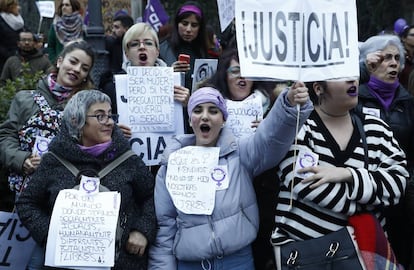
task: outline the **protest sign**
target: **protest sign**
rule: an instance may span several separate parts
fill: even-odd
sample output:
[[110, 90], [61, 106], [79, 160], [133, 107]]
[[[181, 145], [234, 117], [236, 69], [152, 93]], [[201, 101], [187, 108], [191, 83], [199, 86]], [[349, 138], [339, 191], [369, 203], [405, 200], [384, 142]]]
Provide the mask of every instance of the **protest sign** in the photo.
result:
[[174, 108], [173, 88], [174, 84], [173, 77], [173, 69], [170, 67], [136, 67], [128, 67], [127, 72], [127, 96], [128, 102], [127, 104], [129, 113], [128, 124], [133, 132], [146, 132], [169, 131], [174, 131], [175, 120], [173, 116]]
[[226, 102], [228, 113], [228, 117], [226, 121], [226, 126], [230, 128], [236, 138], [239, 138], [249, 136], [253, 134], [256, 128], [252, 128], [252, 121], [263, 120], [263, 111], [262, 100], [259, 95], [252, 94], [252, 95], [245, 99], [246, 100], [238, 101], [226, 100]]
[[40, 31], [44, 16], [46, 18], [54, 18], [55, 12], [55, 2], [53, 1], [36, 1], [36, 5], [38, 9], [40, 16], [38, 28], [37, 33], [40, 33]]
[[36, 5], [38, 9], [39, 13], [41, 17], [50, 18], [54, 18], [55, 12], [55, 2], [53, 1], [36, 1]]
[[219, 17], [221, 32], [223, 32], [231, 23], [235, 16], [235, 0], [217, 0], [217, 4]]
[[[132, 149], [135, 153], [143, 159], [144, 163], [148, 166], [158, 165], [165, 147], [174, 135], [183, 134], [184, 130], [183, 109], [181, 103], [174, 101], [174, 111], [172, 115], [175, 120], [174, 130], [166, 132], [162, 131], [148, 132], [133, 132], [130, 141]], [[127, 79], [128, 75], [115, 75], [116, 92], [119, 116], [119, 122], [129, 125], [130, 114], [134, 114], [128, 110], [127, 85]], [[181, 78], [180, 73], [174, 73], [173, 76], [175, 85], [181, 85]], [[170, 91], [173, 92], [173, 85], [171, 85]], [[156, 66], [151, 68], [157, 68]]]
[[71, 189], [66, 189], [60, 191], [56, 199], [51, 218], [47, 240], [45, 265], [51, 266], [76, 267], [110, 267], [114, 265], [115, 249], [115, 239], [121, 198], [119, 192], [100, 192], [94, 195], [89, 195], [81, 190]]
[[32, 252], [35, 245], [34, 240], [30, 236], [30, 234], [27, 230], [21, 223], [18, 217], [17, 213], [13, 213], [5, 212], [0, 211], [0, 269], [2, 270], [11, 269], [9, 270], [22, 269], [26, 269], [27, 264], [30, 259], [30, 255]]
[[200, 83], [208, 79], [209, 78], [216, 72], [217, 68], [218, 59], [195, 59], [193, 76], [192, 91], [194, 91]]
[[218, 161], [220, 148], [216, 147], [187, 146], [174, 152], [169, 156], [168, 165], [166, 176], [166, 183], [167, 189], [170, 194], [174, 204], [177, 209], [187, 214], [195, 214], [210, 215], [214, 208], [216, 187], [212, 177], [214, 170], [218, 165]]
[[355, 78], [359, 77], [359, 59], [357, 17], [355, 0], [339, 0], [335, 1], [323, 0], [304, 0], [298, 1], [264, 0], [260, 1], [238, 0], [235, 6], [237, 44], [240, 58], [241, 75], [245, 77], [263, 77], [287, 80], [314, 81], [350, 77]]

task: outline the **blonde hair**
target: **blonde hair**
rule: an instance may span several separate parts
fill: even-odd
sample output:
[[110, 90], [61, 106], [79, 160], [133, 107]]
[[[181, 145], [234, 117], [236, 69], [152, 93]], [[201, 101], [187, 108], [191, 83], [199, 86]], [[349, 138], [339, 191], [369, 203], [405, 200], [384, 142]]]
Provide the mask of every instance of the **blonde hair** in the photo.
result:
[[3, 12], [10, 13], [11, 7], [11, 6], [15, 5], [19, 5], [18, 0], [0, 0], [0, 12]]
[[148, 24], [143, 22], [139, 22], [130, 27], [124, 35], [123, 39], [122, 44], [124, 51], [128, 51], [129, 50], [128, 46], [129, 42], [144, 34], [148, 32], [151, 34], [152, 38], [156, 45], [156, 48], [159, 49], [159, 41], [158, 36], [154, 29], [153, 29], [151, 25]]

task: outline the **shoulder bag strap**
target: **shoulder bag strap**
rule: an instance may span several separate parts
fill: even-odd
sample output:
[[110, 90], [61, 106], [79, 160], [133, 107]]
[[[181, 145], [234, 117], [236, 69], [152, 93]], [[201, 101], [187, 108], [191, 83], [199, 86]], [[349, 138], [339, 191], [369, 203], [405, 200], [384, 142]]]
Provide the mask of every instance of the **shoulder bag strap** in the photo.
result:
[[[113, 161], [100, 171], [98, 173], [99, 178], [102, 178], [119, 165], [131, 156], [135, 155], [135, 154], [132, 150], [128, 150], [116, 159]], [[78, 175], [79, 171], [74, 165], [65, 159], [64, 159], [60, 157], [56, 154], [50, 151], [48, 152], [52, 155], [62, 163], [74, 176]]]
[[135, 154], [132, 150], [128, 150], [116, 159], [109, 164], [98, 173], [99, 178], [102, 178], [115, 168], [118, 166], [127, 159]]
[[47, 153], [50, 153], [52, 155], [64, 165], [75, 177], [78, 175], [79, 171], [74, 165], [65, 159], [64, 159], [60, 157], [56, 154], [50, 151]]

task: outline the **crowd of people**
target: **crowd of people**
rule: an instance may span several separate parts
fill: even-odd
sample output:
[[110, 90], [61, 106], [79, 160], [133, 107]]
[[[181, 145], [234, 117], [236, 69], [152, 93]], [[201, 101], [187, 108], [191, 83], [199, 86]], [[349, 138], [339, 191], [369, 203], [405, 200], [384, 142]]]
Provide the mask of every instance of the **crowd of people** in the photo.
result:
[[[112, 34], [104, 39], [110, 62], [99, 82], [92, 82], [91, 74], [95, 61], [95, 49], [84, 39], [83, 8], [79, 0], [60, 0], [47, 39], [48, 44], [46, 53], [38, 36], [27, 29], [20, 14], [18, 0], [0, 0], [0, 32], [4, 38], [0, 46], [0, 87], [20, 77], [25, 66], [30, 73], [43, 72], [36, 89], [17, 89], [5, 121], [0, 124], [0, 166], [7, 171], [8, 188], [15, 194], [12, 206], [36, 243], [25, 269], [63, 269], [45, 266], [46, 249], [54, 207], [62, 190], [77, 188], [81, 193], [85, 178], [98, 178], [99, 191], [117, 191], [121, 196], [114, 261], [113, 269], [235, 269], [276, 270], [275, 250], [288, 242], [318, 238], [349, 226], [350, 217], [363, 212], [371, 212], [383, 228], [398, 262], [406, 270], [414, 268], [414, 27], [401, 18], [395, 21], [393, 32], [372, 36], [358, 45], [360, 77], [308, 82], [273, 82], [243, 77], [239, 52], [237, 46], [234, 20], [220, 40], [210, 25], [200, 2], [188, 1], [178, 7], [168, 27], [168, 34], [160, 36], [149, 23], [135, 21], [127, 14], [117, 14], [113, 19]], [[167, 143], [158, 166], [147, 166], [139, 155], [132, 153], [129, 140], [133, 134], [129, 126], [118, 122], [119, 107], [114, 76], [127, 74], [128, 67], [170, 67], [182, 76], [182, 83], [172, 86], [173, 100], [183, 106], [184, 134], [177, 134]], [[215, 165], [208, 170], [221, 171], [220, 183], [203, 190], [202, 207], [190, 207], [181, 202], [171, 181], [176, 171], [199, 169], [186, 162], [181, 164], [176, 160], [201, 159], [204, 152], [213, 157], [205, 163]], [[258, 99], [261, 113], [249, 123], [252, 133], [240, 137], [227, 124], [231, 106]], [[193, 76], [196, 59], [218, 59], [215, 74], [193, 87]], [[314, 164], [298, 168], [297, 161], [305, 153], [318, 161]], [[47, 152], [38, 149], [41, 140], [47, 143]], [[100, 173], [115, 162], [119, 162], [104, 174]], [[79, 172], [75, 175], [68, 167], [67, 162]], [[188, 188], [194, 193], [201, 185]], [[198, 171], [193, 178], [205, 176]]]

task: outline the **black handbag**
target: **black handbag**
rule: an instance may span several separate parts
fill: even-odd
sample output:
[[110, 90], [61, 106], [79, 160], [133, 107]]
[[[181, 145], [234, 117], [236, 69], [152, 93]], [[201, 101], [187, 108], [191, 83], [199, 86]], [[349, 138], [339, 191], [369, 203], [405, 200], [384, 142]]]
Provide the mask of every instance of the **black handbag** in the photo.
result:
[[326, 270], [330, 269], [335, 270], [363, 270], [365, 267], [359, 252], [359, 250], [353, 236], [353, 228], [348, 226], [321, 237], [302, 241], [293, 241], [280, 246], [274, 246], [274, 249], [276, 261], [276, 266], [278, 270], [290, 270], [294, 269], [315, 270]]

